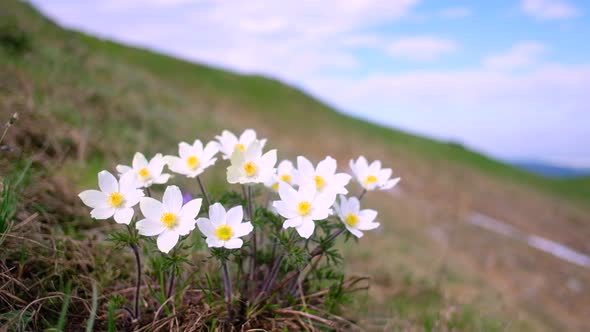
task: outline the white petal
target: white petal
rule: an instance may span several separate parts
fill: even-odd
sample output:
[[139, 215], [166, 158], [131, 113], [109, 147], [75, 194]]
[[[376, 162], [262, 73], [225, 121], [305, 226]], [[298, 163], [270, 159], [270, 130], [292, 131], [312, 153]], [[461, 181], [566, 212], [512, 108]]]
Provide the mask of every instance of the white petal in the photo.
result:
[[116, 169], [119, 174], [123, 174], [128, 172], [132, 170], [133, 170], [130, 166], [124, 165], [118, 165], [117, 164]]
[[180, 217], [179, 223], [177, 227], [176, 226], [175, 231], [179, 233], [179, 235], [187, 235], [192, 231], [194, 230], [196, 221], [194, 218], [190, 218]]
[[370, 209], [364, 209], [358, 213], [360, 220], [367, 223], [374, 221], [378, 214], [378, 212], [374, 210]]
[[350, 228], [347, 224], [346, 226], [346, 229], [351, 233], [358, 238], [361, 238], [363, 235], [363, 233], [359, 230], [355, 228], [351, 227]]
[[126, 224], [126, 225], [130, 224], [134, 214], [134, 209], [132, 208], [124, 208], [120, 209], [117, 209], [114, 214], [114, 221], [120, 224]]
[[243, 244], [243, 240], [242, 240], [238, 238], [234, 238], [227, 241], [225, 241], [224, 246], [225, 248], [230, 249], [234, 249], [241, 248]]
[[307, 178], [311, 177], [315, 174], [315, 170], [312, 163], [306, 158], [302, 156], [298, 156], [297, 159], [297, 169], [301, 177]]
[[100, 190], [108, 194], [119, 191], [119, 185], [117, 180], [114, 175], [107, 171], [104, 170], [98, 173], [98, 181]]
[[265, 153], [261, 158], [261, 164], [266, 168], [272, 169], [276, 163], [277, 157], [277, 151], [278, 150], [274, 149]]
[[168, 186], [165, 191], [163, 197], [162, 204], [163, 202], [164, 207], [167, 211], [175, 214], [179, 214], [181, 210], [183, 201], [182, 194], [178, 186]]
[[158, 184], [163, 184], [167, 182], [168, 182], [169, 178], [170, 178], [170, 174], [161, 174], [153, 180], [153, 183]]
[[398, 184], [401, 179], [402, 178], [398, 178], [400, 177], [393, 179], [386, 182], [380, 189], [383, 190], [388, 190], [392, 188]]
[[201, 218], [197, 219], [196, 223], [200, 231], [208, 238], [216, 238], [215, 234], [216, 230], [215, 226], [211, 223], [210, 219], [204, 218]]
[[328, 218], [329, 214], [330, 216], [331, 211], [329, 208], [323, 207], [314, 207], [310, 216], [312, 220], [322, 220]]
[[136, 189], [138, 183], [135, 172], [128, 172], [122, 175], [121, 176], [118, 186], [118, 191], [122, 193], [129, 192]]
[[310, 181], [309, 179], [301, 183], [297, 194], [297, 200], [300, 201], [312, 201], [315, 196], [317, 191], [315, 182], [314, 182], [312, 178]]
[[247, 235], [253, 231], [253, 225], [249, 222], [246, 222], [238, 224], [232, 226], [234, 233], [233, 237], [241, 237]]
[[390, 178], [392, 173], [392, 169], [388, 168], [387, 168], [379, 170], [377, 176], [378, 180], [381, 184], [382, 183], [386, 181]]
[[315, 227], [315, 223], [310, 219], [305, 218], [300, 226], [296, 227], [296, 230], [300, 236], [307, 239], [313, 234]]
[[279, 195], [282, 201], [289, 202], [287, 203], [292, 203], [296, 201], [298, 196], [296, 190], [292, 188], [293, 187], [285, 183], [285, 185], [280, 185], [279, 188]]
[[[357, 197], [352, 196], [348, 199], [347, 204], [347, 213], [351, 213], [360, 214], [360, 202]], [[371, 211], [375, 212], [375, 216], [376, 215], [376, 211], [367, 209], [362, 211]]]
[[226, 218], [226, 223], [231, 226], [234, 226], [240, 224], [243, 220], [244, 215], [243, 214], [243, 209], [241, 205], [232, 208], [227, 211]]
[[319, 162], [316, 169], [316, 173], [320, 175], [320, 176], [327, 177], [334, 175], [336, 171], [337, 165], [337, 163], [335, 159], [329, 156], [328, 155], [325, 159]]
[[299, 227], [303, 222], [303, 218], [299, 216], [298, 217], [292, 218], [285, 220], [283, 224], [283, 228], [286, 229], [292, 227]]
[[200, 209], [202, 205], [202, 200], [201, 198], [197, 198], [190, 201], [185, 204], [182, 208], [180, 212], [180, 216], [183, 218], [195, 219], [199, 213]]
[[148, 166], [148, 162], [144, 155], [142, 153], [138, 152], [136, 152], [133, 158], [132, 165], [133, 169], [138, 170], [145, 168]]
[[248, 160], [254, 160], [259, 158], [262, 154], [262, 148], [259, 141], [255, 141], [246, 147], [245, 158]]
[[93, 209], [90, 213], [92, 218], [99, 220], [107, 219], [113, 216], [115, 212], [115, 210], [116, 209], [108, 207], [110, 208], [97, 208]]
[[142, 219], [136, 223], [136, 227], [138, 230], [139, 234], [146, 236], [154, 236], [159, 234], [165, 231], [166, 229], [164, 225], [160, 222], [155, 220], [147, 219]]
[[217, 142], [212, 141], [208, 143], [207, 144], [204, 149], [203, 154], [204, 159], [211, 159], [217, 154], [219, 150], [219, 146], [217, 143]]
[[211, 222], [214, 226], [219, 226], [226, 223], [226, 211], [222, 204], [220, 203], [215, 203], [209, 207], [209, 218]]
[[107, 208], [108, 204], [107, 200], [108, 198], [107, 194], [97, 190], [86, 190], [78, 195], [84, 204], [90, 207], [95, 208]]
[[179, 155], [181, 159], [185, 159], [191, 156], [192, 152], [192, 146], [185, 142], [180, 142], [179, 145]]
[[246, 146], [250, 144], [256, 140], [256, 132], [252, 129], [246, 129], [241, 135], [239, 139], [239, 142], [242, 144], [246, 145]]
[[358, 229], [363, 230], [370, 230], [378, 228], [380, 225], [380, 223], [376, 222], [370, 222], [368, 223], [359, 223], [359, 225], [357, 227]]
[[224, 245], [224, 241], [209, 237], [206, 240], [208, 247], [223, 247]]
[[241, 174], [240, 173], [240, 169], [236, 166], [232, 165], [227, 168], [227, 179], [228, 183], [233, 184], [238, 183], [240, 179]]
[[192, 148], [192, 152], [194, 152], [194, 154], [198, 156], [202, 156], [203, 152], [203, 146], [202, 142], [198, 139], [196, 139], [193, 143]]
[[148, 168], [151, 174], [156, 177], [160, 175], [161, 174], [166, 163], [165, 159], [160, 155], [162, 154], [158, 154], [152, 158], [149, 162]]
[[297, 217], [297, 213], [293, 210], [290, 207], [285, 201], [273, 201], [273, 206], [279, 214], [285, 218], [293, 218]]
[[189, 171], [187, 167], [186, 162], [182, 159], [178, 157], [174, 156], [167, 156], [166, 159], [170, 170], [176, 173], [183, 174], [183, 175], [188, 173]]
[[159, 250], [165, 253], [167, 253], [177, 244], [179, 237], [178, 233], [177, 233], [173, 231], [165, 231], [158, 236], [157, 241], [157, 245]]
[[144, 197], [140, 199], [140, 209], [142, 213], [146, 218], [154, 220], [160, 220], [162, 213], [164, 212], [162, 203], [150, 197]]
[[139, 189], [132, 189], [134, 190], [122, 192], [125, 198], [125, 206], [127, 207], [131, 207], [135, 206], [139, 202], [141, 198], [145, 196], [143, 191]]

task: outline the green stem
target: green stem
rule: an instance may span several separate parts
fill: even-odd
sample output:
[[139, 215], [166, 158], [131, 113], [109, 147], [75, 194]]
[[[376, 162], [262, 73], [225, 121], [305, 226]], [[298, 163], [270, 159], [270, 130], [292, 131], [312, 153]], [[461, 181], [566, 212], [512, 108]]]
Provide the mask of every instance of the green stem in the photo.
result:
[[210, 206], [210, 201], [207, 193], [202, 183], [200, 176], [197, 176], [197, 181], [199, 185], [200, 189], [204, 199], [207, 206], [207, 207]]

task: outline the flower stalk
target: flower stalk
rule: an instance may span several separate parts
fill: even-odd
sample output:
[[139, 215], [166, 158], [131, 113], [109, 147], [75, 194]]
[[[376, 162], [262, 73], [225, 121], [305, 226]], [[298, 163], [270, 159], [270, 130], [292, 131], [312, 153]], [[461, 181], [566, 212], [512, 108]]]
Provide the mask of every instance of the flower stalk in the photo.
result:
[[134, 319], [139, 321], [140, 317], [140, 310], [139, 305], [140, 291], [142, 280], [141, 281], [142, 275], [141, 260], [138, 246], [135, 242], [135, 233], [131, 227], [127, 224], [127, 228], [131, 237], [130, 246], [134, 253], [136, 264], [136, 270], [137, 274], [136, 279], [136, 285], [134, 301]]
[[200, 188], [200, 190], [202, 194], [205, 201], [205, 203], [207, 207], [210, 206], [210, 200], [202, 182], [200, 176], [197, 176], [197, 181]]

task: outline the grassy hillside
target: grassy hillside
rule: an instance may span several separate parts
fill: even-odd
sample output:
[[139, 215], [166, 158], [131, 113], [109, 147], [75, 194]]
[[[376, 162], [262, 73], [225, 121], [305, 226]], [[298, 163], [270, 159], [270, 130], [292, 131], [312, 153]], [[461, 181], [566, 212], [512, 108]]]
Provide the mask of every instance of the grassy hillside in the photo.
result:
[[[303, 153], [316, 161], [330, 153], [343, 169], [349, 158], [362, 154], [392, 167], [404, 179], [395, 198], [387, 193], [375, 195], [372, 207], [379, 209], [384, 231], [362, 239], [358, 249], [345, 248], [349, 272], [372, 275], [374, 284], [365, 298], [356, 298], [351, 315], [374, 324], [384, 317], [396, 320], [401, 326], [418, 329], [434, 328], [441, 322], [459, 330], [473, 330], [577, 328], [584, 327], [584, 311], [560, 307], [562, 292], [544, 285], [537, 290], [543, 300], [517, 295], [522, 280], [552, 272], [542, 285], [561, 284], [572, 275], [586, 283], [587, 277], [579, 270], [564, 266], [523, 246], [477, 232], [460, 222], [473, 210], [488, 213], [537, 234], [553, 236], [557, 240], [583, 251], [590, 226], [583, 204], [590, 196], [590, 182], [583, 180], [549, 180], [519, 170], [456, 145], [437, 142], [348, 117], [299, 90], [272, 79], [232, 73], [62, 29], [24, 3], [2, 0], [0, 9], [0, 121], [16, 110], [22, 118], [7, 136], [8, 151], [0, 163], [0, 174], [19, 173], [31, 159], [34, 182], [23, 191], [15, 221], [33, 223], [45, 235], [30, 239], [51, 247], [51, 237], [58, 237], [74, 248], [73, 258], [97, 255], [94, 261], [81, 267], [68, 265], [62, 271], [46, 261], [42, 273], [60, 280], [43, 295], [63, 290], [63, 273], [76, 274], [84, 268], [90, 277], [100, 281], [103, 292], [117, 290], [117, 280], [129, 278], [124, 271], [117, 274], [104, 255], [111, 252], [100, 245], [105, 227], [91, 221], [75, 195], [81, 190], [96, 186], [96, 172], [106, 168], [112, 170], [117, 163], [129, 163], [134, 152], [173, 154], [179, 140], [210, 139], [225, 128], [237, 131], [252, 127], [279, 149], [279, 158], [291, 158]], [[225, 182], [221, 166], [206, 179], [216, 196]], [[23, 258], [19, 265], [31, 282], [37, 282], [36, 262]], [[80, 283], [79, 297], [91, 298], [87, 280]], [[571, 301], [581, 308], [589, 301], [585, 291]], [[495, 263], [482, 267], [484, 257], [491, 258]], [[73, 259], [63, 256], [59, 264]], [[96, 263], [104, 268], [91, 269]]]

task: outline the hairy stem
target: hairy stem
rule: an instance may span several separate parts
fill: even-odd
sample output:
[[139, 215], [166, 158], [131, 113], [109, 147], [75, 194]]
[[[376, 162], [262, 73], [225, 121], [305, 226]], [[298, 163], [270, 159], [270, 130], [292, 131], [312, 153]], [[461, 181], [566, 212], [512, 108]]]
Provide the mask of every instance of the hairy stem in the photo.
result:
[[359, 198], [358, 196], [359, 201], [361, 201], [366, 193], [367, 193], [367, 190], [366, 189], [362, 189], [364, 190], [359, 194]]
[[200, 176], [197, 176], [197, 181], [199, 185], [201, 193], [202, 193], [204, 199], [207, 206], [210, 206], [210, 201], [207, 193], [202, 183]]
[[224, 287], [225, 299], [227, 310], [231, 321], [232, 313], [231, 303], [232, 295], [232, 285], [227, 265], [227, 262], [228, 261], [224, 260], [221, 262], [222, 266], [222, 275]]
[[[139, 321], [140, 315], [140, 310], [139, 305], [141, 282], [142, 271], [141, 266], [141, 260], [139, 250], [137, 244], [131, 241], [130, 246], [134, 253], [136, 264], [137, 277], [136, 278], [136, 286], [134, 302], [134, 318]], [[135, 233], [132, 227], [127, 224], [127, 228], [131, 237], [135, 239]]]
[[175, 280], [175, 275], [174, 270], [170, 272], [169, 281], [168, 287], [166, 293], [166, 299], [169, 299], [171, 296], [173, 292]]
[[148, 187], [146, 187], [147, 196], [150, 197], [152, 197], [150, 188]]
[[[257, 265], [257, 231], [254, 227], [252, 234], [251, 240], [252, 248], [251, 252], [250, 275], [250, 280], [251, 288], [250, 292], [252, 296], [256, 290], [255, 277]], [[253, 203], [252, 186], [248, 184], [247, 189], [247, 202], [249, 214], [249, 219], [252, 223], [253, 215]]]

